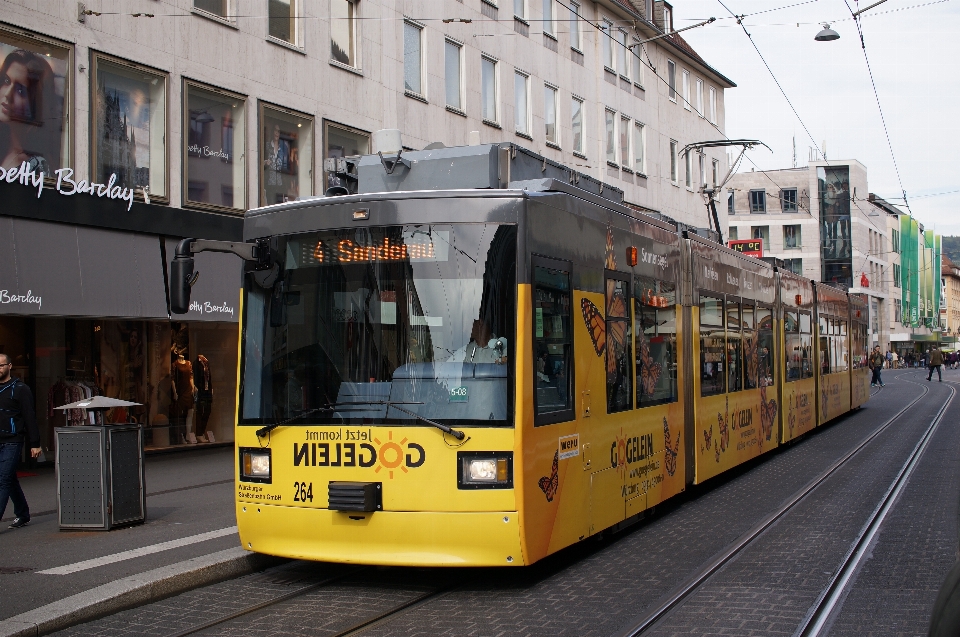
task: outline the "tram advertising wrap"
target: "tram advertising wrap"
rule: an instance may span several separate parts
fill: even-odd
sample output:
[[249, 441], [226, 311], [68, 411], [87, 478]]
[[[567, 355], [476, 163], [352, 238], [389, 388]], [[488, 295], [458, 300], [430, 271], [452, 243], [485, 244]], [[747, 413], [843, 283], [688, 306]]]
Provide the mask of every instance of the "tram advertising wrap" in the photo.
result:
[[[574, 186], [573, 180], [524, 182], [524, 189], [494, 188], [358, 194], [284, 203], [245, 213], [245, 241], [256, 243], [245, 258], [238, 392], [236, 510], [240, 540], [245, 549], [288, 558], [364, 564], [439, 566], [515, 566], [531, 564], [569, 545], [639, 522], [658, 504], [803, 434], [867, 401], [864, 310], [843, 291], [810, 281]], [[508, 158], [499, 146], [432, 152]], [[417, 171], [434, 156], [422, 150], [397, 172]]]

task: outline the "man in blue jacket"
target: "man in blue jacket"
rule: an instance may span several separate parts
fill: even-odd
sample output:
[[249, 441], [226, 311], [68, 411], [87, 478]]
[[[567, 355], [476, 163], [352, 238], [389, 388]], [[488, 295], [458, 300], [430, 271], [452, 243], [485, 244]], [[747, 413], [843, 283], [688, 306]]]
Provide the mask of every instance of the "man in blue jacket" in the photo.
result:
[[30, 522], [29, 507], [16, 475], [16, 468], [20, 459], [22, 446], [25, 441], [30, 445], [32, 458], [38, 457], [41, 451], [38, 431], [35, 415], [34, 399], [30, 388], [18, 378], [11, 378], [12, 362], [8, 355], [0, 353], [0, 516], [6, 507], [8, 497], [13, 503], [15, 518], [8, 528], [21, 528]]

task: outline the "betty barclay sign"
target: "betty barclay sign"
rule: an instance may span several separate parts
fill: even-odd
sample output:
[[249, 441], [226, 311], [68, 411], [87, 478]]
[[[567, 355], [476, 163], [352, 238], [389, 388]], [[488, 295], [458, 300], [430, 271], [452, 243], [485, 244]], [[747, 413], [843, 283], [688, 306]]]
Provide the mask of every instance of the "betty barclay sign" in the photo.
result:
[[[88, 194], [96, 197], [126, 201], [128, 212], [131, 208], [134, 200], [134, 189], [116, 185], [117, 175], [112, 173], [106, 185], [83, 179], [74, 179], [74, 170], [70, 168], [63, 168], [53, 171], [56, 178], [55, 190], [63, 195]], [[40, 198], [45, 183], [45, 177], [51, 176], [41, 172], [36, 172], [30, 168], [27, 162], [23, 162], [19, 167], [13, 167], [6, 169], [0, 167], [0, 182], [14, 183], [18, 181], [21, 185], [35, 187]], [[145, 200], [149, 203], [148, 194], [144, 191]]]

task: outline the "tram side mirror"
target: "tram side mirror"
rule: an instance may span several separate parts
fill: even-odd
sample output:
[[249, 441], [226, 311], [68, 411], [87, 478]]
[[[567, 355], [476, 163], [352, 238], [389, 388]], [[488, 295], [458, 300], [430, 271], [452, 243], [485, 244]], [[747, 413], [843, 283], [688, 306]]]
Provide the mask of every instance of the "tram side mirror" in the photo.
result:
[[199, 273], [194, 272], [195, 264], [193, 256], [176, 256], [170, 264], [170, 303], [172, 314], [186, 314], [190, 307], [191, 287], [196, 283]]

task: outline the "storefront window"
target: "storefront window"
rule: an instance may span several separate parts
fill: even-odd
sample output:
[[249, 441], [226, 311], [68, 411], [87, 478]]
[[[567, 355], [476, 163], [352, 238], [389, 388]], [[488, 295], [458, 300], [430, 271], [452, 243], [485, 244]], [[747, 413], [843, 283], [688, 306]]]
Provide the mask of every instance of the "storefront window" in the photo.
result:
[[0, 319], [0, 340], [14, 364], [13, 375], [24, 379], [36, 396], [37, 419], [46, 461], [55, 459], [54, 428], [95, 424], [92, 412], [56, 409], [65, 404], [100, 395], [138, 403], [138, 407], [114, 408], [103, 413], [102, 424], [138, 422], [144, 426], [147, 449], [198, 443], [231, 442], [233, 438], [238, 328], [237, 323], [144, 321], [50, 317], [40, 318], [5, 316]]
[[245, 158], [243, 150], [245, 146], [245, 97], [203, 88], [190, 82], [185, 82], [184, 135], [185, 146], [184, 197], [186, 203], [242, 211], [245, 207]]
[[165, 198], [167, 194], [166, 173], [166, 75], [137, 66], [108, 59], [98, 55], [93, 58], [96, 87], [94, 94], [93, 149], [96, 181], [107, 184], [112, 174], [116, 176], [116, 186], [134, 189], [136, 195], [141, 198], [145, 189], [149, 197]]
[[260, 194], [260, 205], [268, 205], [301, 199], [313, 195], [312, 179], [313, 169], [313, 118], [261, 104], [260, 123], [260, 155], [262, 166]]
[[68, 112], [69, 105], [71, 50], [52, 41], [15, 34], [0, 29], [0, 101], [5, 105], [0, 111], [0, 168], [14, 168], [26, 161], [30, 169], [48, 175], [70, 163]]
[[[331, 123], [325, 122], [324, 138], [325, 146], [324, 158], [338, 158], [368, 154], [370, 150], [370, 137], [369, 133]], [[326, 187], [346, 186], [339, 177], [332, 173], [326, 173]]]

